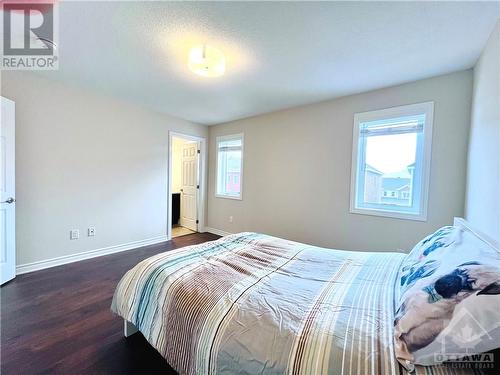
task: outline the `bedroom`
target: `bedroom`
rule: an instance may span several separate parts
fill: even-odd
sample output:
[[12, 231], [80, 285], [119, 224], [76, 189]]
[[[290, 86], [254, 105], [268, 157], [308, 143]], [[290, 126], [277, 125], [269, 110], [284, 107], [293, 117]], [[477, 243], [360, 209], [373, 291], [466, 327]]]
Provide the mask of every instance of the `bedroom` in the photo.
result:
[[[499, 345], [498, 280], [500, 229], [500, 81], [499, 2], [99, 2], [3, 2], [2, 7], [2, 202], [1, 373], [344, 373], [466, 372], [498, 370]], [[195, 233], [171, 239], [173, 178], [171, 138], [177, 135], [189, 136], [198, 143]], [[464, 362], [464, 354], [486, 353], [464, 370], [454, 368]], [[476, 342], [460, 342], [463, 327], [471, 330]], [[124, 286], [134, 283], [137, 295]], [[183, 284], [178, 263], [186, 273]], [[24, 25], [31, 25], [27, 38]]]

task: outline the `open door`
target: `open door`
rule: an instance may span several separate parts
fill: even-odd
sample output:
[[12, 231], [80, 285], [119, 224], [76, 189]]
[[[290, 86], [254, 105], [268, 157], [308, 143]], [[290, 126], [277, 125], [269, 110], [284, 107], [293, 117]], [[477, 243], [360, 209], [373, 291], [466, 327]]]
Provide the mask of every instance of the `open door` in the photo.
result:
[[198, 206], [198, 190], [199, 186], [198, 177], [198, 155], [199, 151], [198, 142], [190, 142], [183, 145], [182, 152], [182, 173], [181, 196], [180, 225], [197, 232], [198, 222], [197, 218]]
[[15, 277], [16, 258], [15, 241], [15, 103], [7, 98], [0, 97], [1, 101], [0, 146], [0, 284], [3, 284]]

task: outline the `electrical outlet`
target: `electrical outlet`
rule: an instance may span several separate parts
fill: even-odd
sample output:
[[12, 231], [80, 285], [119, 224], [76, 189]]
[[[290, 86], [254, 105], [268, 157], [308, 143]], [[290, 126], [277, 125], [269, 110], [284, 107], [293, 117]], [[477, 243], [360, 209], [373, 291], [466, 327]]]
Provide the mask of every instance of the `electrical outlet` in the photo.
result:
[[79, 236], [80, 234], [78, 229], [72, 229], [74, 230], [70, 230], [70, 240], [75, 240], [79, 239]]
[[95, 236], [96, 232], [96, 230], [94, 226], [90, 226], [88, 229], [88, 237], [90, 237]]
[[233, 216], [229, 216], [229, 223], [233, 223]]

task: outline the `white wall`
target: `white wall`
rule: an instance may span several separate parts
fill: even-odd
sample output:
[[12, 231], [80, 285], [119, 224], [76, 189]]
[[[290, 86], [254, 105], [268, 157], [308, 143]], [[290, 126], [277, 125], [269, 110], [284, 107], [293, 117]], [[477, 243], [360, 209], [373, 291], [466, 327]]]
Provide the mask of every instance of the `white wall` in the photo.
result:
[[[209, 164], [208, 226], [230, 232], [249, 230], [267, 233], [312, 244], [344, 249], [381, 250], [409, 249], [424, 236], [439, 227], [453, 222], [453, 216], [463, 216], [465, 189], [465, 170], [473, 72], [469, 70], [398, 86], [277, 112], [210, 127]], [[430, 192], [427, 223], [354, 214], [349, 213], [349, 197], [353, 117], [354, 113], [434, 100], [435, 103]], [[242, 201], [214, 197], [215, 178], [215, 137], [240, 132], [245, 133], [243, 191]], [[228, 216], [233, 216], [233, 223], [229, 223]]]
[[[206, 137], [208, 128], [175, 118], [151, 112], [127, 102], [120, 101], [44, 79], [30, 73], [2, 72], [1, 95], [16, 101], [16, 132], [17, 264], [23, 264], [110, 246], [158, 237], [166, 234], [168, 130]], [[79, 240], [69, 241], [69, 230], [79, 228], [82, 236]], [[93, 237], [86, 237], [86, 227], [95, 224], [97, 235]]]
[[467, 179], [466, 218], [475, 227], [500, 242], [500, 93], [500, 22], [498, 22], [481, 56], [474, 69], [474, 81], [472, 103], [472, 109]]

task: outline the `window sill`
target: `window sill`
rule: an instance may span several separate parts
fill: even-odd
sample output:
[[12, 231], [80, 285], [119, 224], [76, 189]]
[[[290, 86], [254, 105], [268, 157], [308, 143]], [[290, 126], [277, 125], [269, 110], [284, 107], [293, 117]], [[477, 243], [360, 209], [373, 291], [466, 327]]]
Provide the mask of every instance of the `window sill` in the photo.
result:
[[215, 194], [216, 199], [217, 198], [227, 199], [236, 200], [240, 200], [241, 202], [242, 198], [240, 195], [239, 197], [233, 196], [223, 195]]
[[349, 213], [356, 214], [375, 216], [398, 219], [407, 220], [419, 221], [426, 222], [427, 220], [427, 213], [417, 214], [403, 213], [399, 212], [387, 211], [377, 209], [355, 208], [351, 208]]

